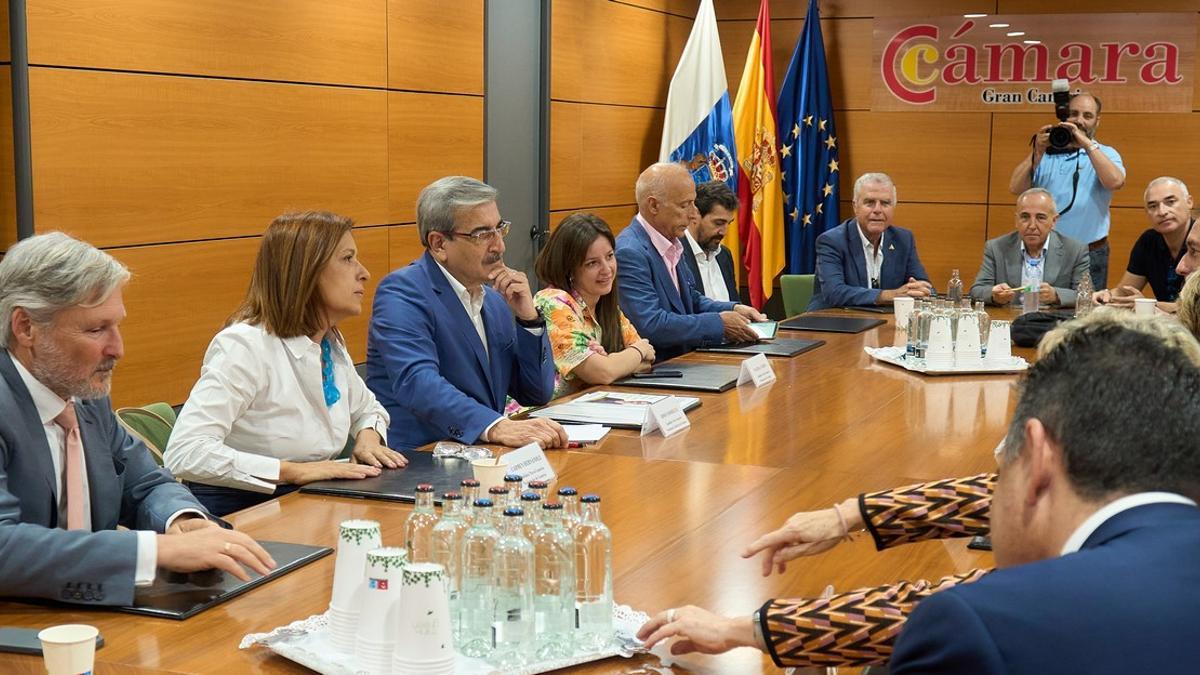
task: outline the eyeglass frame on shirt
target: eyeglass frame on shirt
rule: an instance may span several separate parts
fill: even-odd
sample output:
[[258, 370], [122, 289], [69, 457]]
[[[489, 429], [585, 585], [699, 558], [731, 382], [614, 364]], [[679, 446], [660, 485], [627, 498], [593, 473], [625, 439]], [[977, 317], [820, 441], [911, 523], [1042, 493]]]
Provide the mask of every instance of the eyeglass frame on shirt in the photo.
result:
[[497, 226], [489, 228], [478, 228], [470, 232], [457, 232], [452, 230], [442, 233], [447, 237], [452, 239], [456, 236], [465, 237], [475, 244], [488, 243], [494, 241], [497, 236], [504, 238], [511, 230], [511, 221], [501, 219]]

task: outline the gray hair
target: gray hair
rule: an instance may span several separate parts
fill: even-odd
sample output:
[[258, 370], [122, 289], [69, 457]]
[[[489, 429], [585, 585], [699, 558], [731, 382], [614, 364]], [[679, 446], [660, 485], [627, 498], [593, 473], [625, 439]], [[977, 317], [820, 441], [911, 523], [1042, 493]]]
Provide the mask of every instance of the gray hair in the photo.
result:
[[675, 162], [658, 162], [645, 169], [639, 176], [635, 185], [635, 199], [640, 208], [650, 196], [661, 198], [666, 194], [668, 181], [675, 172], [682, 171], [687, 175], [687, 170], [682, 164]]
[[1185, 198], [1191, 195], [1188, 188], [1184, 182], [1177, 178], [1169, 176], [1160, 176], [1150, 181], [1145, 189], [1143, 193], [1143, 202], [1147, 199], [1149, 190], [1154, 187], [1161, 184], [1168, 184], [1172, 183], [1178, 185], [1181, 189]]
[[877, 185], [875, 184], [891, 186], [893, 194], [893, 206], [898, 200], [898, 192], [893, 180], [886, 173], [878, 172], [868, 172], [859, 176], [854, 183], [852, 197], [856, 204], [862, 191], [868, 185]]
[[1018, 208], [1021, 202], [1027, 197], [1036, 194], [1044, 195], [1049, 201], [1052, 213], [1058, 215], [1057, 206], [1052, 194], [1044, 188], [1038, 187], [1032, 187], [1022, 192], [1018, 197], [1016, 201]]
[[92, 307], [103, 303], [131, 277], [128, 269], [113, 257], [89, 244], [60, 232], [50, 232], [25, 239], [11, 247], [0, 264], [0, 346], [9, 347], [12, 340], [12, 315], [16, 308], [24, 308], [35, 323], [44, 324], [51, 323], [59, 311], [75, 306]]
[[498, 190], [476, 179], [465, 176], [448, 176], [439, 179], [428, 185], [420, 192], [417, 202], [417, 224], [421, 243], [428, 249], [429, 243], [428, 237], [430, 232], [450, 232], [454, 230], [456, 214], [463, 209], [468, 209], [497, 201]]

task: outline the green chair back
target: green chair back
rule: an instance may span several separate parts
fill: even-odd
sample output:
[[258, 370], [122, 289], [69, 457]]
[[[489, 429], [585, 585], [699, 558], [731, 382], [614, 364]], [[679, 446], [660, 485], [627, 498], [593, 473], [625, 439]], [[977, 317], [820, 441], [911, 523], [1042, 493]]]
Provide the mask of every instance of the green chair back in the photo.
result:
[[176, 417], [174, 409], [168, 403], [158, 402], [141, 407], [125, 407], [116, 411], [117, 417], [125, 428], [133, 435], [143, 441], [159, 465], [163, 465], [163, 457]]
[[802, 274], [798, 275], [786, 274], [780, 277], [785, 313], [788, 318], [805, 312], [813, 296], [815, 274]]

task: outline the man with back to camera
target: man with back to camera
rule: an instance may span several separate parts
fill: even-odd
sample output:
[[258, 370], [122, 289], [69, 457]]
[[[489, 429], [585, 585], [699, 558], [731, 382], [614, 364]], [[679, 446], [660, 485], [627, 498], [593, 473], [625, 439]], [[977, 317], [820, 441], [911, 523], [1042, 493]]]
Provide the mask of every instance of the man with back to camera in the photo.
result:
[[718, 302], [737, 301], [739, 297], [734, 271], [734, 263], [731, 251], [721, 243], [726, 234], [728, 225], [735, 219], [739, 203], [737, 196], [724, 182], [714, 180], [697, 185], [695, 204], [699, 217], [691, 219], [685, 232], [683, 259], [701, 285], [703, 294], [707, 297]]
[[917, 253], [912, 231], [893, 225], [893, 219], [898, 195], [894, 181], [885, 173], [865, 173], [855, 180], [852, 203], [855, 215], [819, 236], [816, 243], [817, 264], [813, 295], [808, 310], [847, 306], [890, 305], [895, 297], [928, 297], [934, 291]]
[[1136, 298], [1142, 297], [1145, 286], [1150, 285], [1160, 310], [1170, 313], [1175, 312], [1175, 302], [1183, 286], [1184, 278], [1176, 269], [1187, 250], [1185, 242], [1194, 222], [1191, 216], [1193, 201], [1186, 185], [1177, 178], [1165, 176], [1151, 180], [1144, 193], [1146, 211], [1151, 227], [1140, 235], [1130, 253], [1127, 269], [1118, 283], [1110, 289], [1097, 290], [1095, 298], [1100, 303], [1131, 307]]
[[1041, 304], [1047, 306], [1073, 306], [1076, 299], [1076, 289], [1089, 264], [1088, 249], [1083, 243], [1063, 236], [1053, 229], [1058, 217], [1055, 203], [1049, 192], [1042, 188], [1029, 188], [1016, 200], [1015, 231], [988, 241], [985, 245], [984, 259], [970, 291], [972, 298], [994, 305], [1005, 305], [1020, 301], [1019, 289], [1025, 287], [1035, 288]]
[[130, 272], [108, 254], [57, 231], [22, 240], [9, 249], [0, 266], [0, 438], [0, 595], [55, 599], [67, 602], [117, 606], [132, 605], [135, 587], [153, 583], [158, 567], [179, 572], [219, 569], [248, 581], [243, 565], [262, 575], [276, 565], [267, 552], [246, 534], [218, 528], [187, 489], [154, 461], [144, 444], [125, 431], [113, 414], [109, 396], [112, 372], [125, 350], [119, 326], [124, 318], [123, 292]]
[[[1042, 126], [1034, 136], [1032, 151], [1015, 168], [1010, 181], [1010, 191], [1016, 196], [1031, 187], [1044, 187], [1051, 193], [1059, 209], [1058, 231], [1065, 236], [1087, 243], [1089, 250], [1091, 280], [1094, 288], [1106, 288], [1109, 253], [1110, 205], [1113, 192], [1124, 186], [1125, 172], [1120, 154], [1113, 148], [1099, 143], [1095, 138], [1101, 112], [1101, 100], [1086, 92], [1077, 92], [1069, 97], [1068, 121]], [[1070, 133], [1071, 141], [1064, 149], [1051, 148], [1050, 132], [1055, 127], [1061, 127]]]
[[640, 334], [654, 346], [658, 360], [672, 358], [697, 347], [728, 342], [755, 342], [758, 335], [747, 325], [751, 321], [763, 321], [767, 318], [752, 307], [731, 302], [715, 302], [700, 292], [689, 268], [683, 261], [684, 247], [680, 240], [695, 212], [696, 187], [690, 173], [680, 164], [660, 162], [650, 166], [638, 178], [635, 190], [639, 210], [631, 223], [616, 238], [621, 309]]
[[526, 275], [503, 264], [504, 238], [512, 224], [500, 217], [495, 188], [466, 176], [448, 176], [423, 188], [417, 203], [417, 224], [425, 253], [416, 261], [385, 276], [376, 290], [368, 334], [366, 382], [391, 416], [387, 445], [395, 449], [410, 449], [446, 438], [465, 443], [483, 442], [518, 447], [534, 442], [546, 448], [561, 448], [567, 445], [566, 433], [558, 423], [548, 419], [511, 420], [503, 415], [507, 395], [527, 405], [542, 405], [552, 397], [556, 373], [542, 315], [534, 303]]

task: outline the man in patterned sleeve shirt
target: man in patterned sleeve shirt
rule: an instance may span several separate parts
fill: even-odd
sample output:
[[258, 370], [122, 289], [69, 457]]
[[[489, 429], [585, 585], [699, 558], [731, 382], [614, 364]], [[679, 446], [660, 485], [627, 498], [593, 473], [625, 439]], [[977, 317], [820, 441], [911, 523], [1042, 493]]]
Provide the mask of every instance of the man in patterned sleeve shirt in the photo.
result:
[[[973, 570], [965, 574], [945, 578], [934, 584], [905, 582], [843, 593], [827, 599], [777, 599], [767, 602], [753, 618], [723, 618], [692, 606], [658, 614], [638, 634], [650, 644], [674, 635], [688, 638], [687, 646], [677, 643], [675, 651], [721, 652], [739, 646], [755, 646], [768, 652], [779, 666], [863, 665], [888, 662], [897, 636], [921, 601], [937, 592], [982, 578], [989, 570]], [[843, 502], [828, 510], [795, 514], [779, 529], [762, 537], [745, 550], [746, 558], [767, 550], [763, 563], [764, 576], [776, 569], [782, 572], [791, 559], [826, 551], [847, 538], [848, 532], [866, 527], [880, 550], [919, 540], [988, 534], [991, 521], [991, 498], [997, 474], [984, 474], [968, 478], [943, 480], [863, 495]], [[1136, 333], [1146, 333], [1194, 367], [1200, 364], [1200, 345], [1175, 322], [1159, 319], [1131, 323], [1119, 317], [1101, 315], [1050, 333], [1042, 342], [1040, 353], [1043, 359], [1068, 337], [1086, 327], [1119, 325]], [[864, 616], [873, 627], [868, 630], [862, 626]]]

